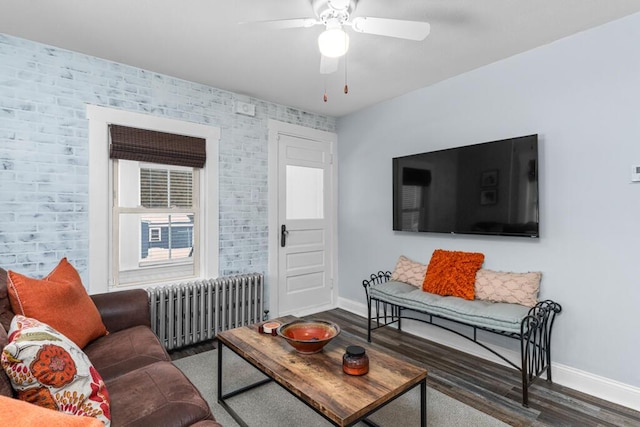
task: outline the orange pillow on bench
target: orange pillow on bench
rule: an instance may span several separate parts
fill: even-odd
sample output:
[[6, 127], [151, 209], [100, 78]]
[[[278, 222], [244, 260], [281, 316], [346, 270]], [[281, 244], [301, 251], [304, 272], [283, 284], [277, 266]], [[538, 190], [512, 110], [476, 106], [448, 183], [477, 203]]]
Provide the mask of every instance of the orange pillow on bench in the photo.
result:
[[12, 271], [8, 271], [8, 292], [11, 305], [15, 314], [19, 314], [36, 319], [49, 325], [70, 339], [81, 348], [96, 338], [107, 334], [107, 330], [95, 305], [84, 287], [77, 271], [64, 257], [55, 269], [46, 277], [42, 279], [34, 279]]
[[474, 300], [476, 273], [484, 263], [484, 254], [478, 253], [455, 251], [447, 251], [439, 249], [435, 250], [429, 263], [422, 288], [424, 291], [444, 296], [455, 296], [470, 300]]

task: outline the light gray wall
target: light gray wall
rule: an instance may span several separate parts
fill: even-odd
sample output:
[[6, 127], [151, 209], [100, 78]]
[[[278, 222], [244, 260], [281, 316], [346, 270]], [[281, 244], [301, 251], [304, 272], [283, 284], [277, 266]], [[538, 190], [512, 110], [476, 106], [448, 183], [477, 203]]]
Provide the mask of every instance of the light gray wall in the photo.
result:
[[[564, 306], [554, 332], [554, 361], [630, 385], [640, 386], [640, 371], [638, 367], [640, 315], [640, 183], [630, 184], [631, 165], [640, 163], [640, 14], [629, 17], [476, 70], [339, 119], [339, 205], [340, 297], [364, 303], [362, 279], [381, 269], [392, 270], [400, 254], [427, 264], [434, 248], [484, 252], [486, 268], [507, 271], [543, 271], [541, 298], [552, 298]], [[392, 232], [392, 157], [524, 135], [538, 133], [540, 140], [541, 239], [406, 233]]]

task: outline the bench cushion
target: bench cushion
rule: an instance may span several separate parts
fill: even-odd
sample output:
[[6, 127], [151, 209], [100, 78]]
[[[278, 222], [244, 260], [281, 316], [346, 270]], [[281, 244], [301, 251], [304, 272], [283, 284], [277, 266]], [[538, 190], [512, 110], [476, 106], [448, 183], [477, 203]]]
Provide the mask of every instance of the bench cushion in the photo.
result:
[[529, 307], [511, 303], [499, 303], [477, 300], [466, 300], [462, 298], [451, 296], [442, 296], [426, 292], [404, 283], [393, 281], [371, 286], [370, 292], [371, 297], [409, 308], [480, 327], [515, 333], [520, 333], [521, 323], [529, 311]]

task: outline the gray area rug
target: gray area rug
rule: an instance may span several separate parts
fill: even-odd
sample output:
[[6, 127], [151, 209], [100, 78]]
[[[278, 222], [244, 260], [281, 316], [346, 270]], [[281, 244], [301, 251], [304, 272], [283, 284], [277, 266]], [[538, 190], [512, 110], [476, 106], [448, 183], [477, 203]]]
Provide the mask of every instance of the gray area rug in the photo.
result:
[[[328, 426], [330, 423], [278, 385], [272, 382], [227, 400], [228, 404], [238, 413], [249, 426], [274, 427], [301, 427]], [[427, 392], [427, 425], [435, 427], [502, 427], [508, 425], [496, 419], [428, 387]], [[217, 349], [180, 359], [173, 362], [193, 383], [200, 391], [209, 404], [216, 419], [226, 427], [239, 425], [217, 402]], [[419, 388], [415, 388], [381, 409], [368, 418], [382, 426], [418, 426], [420, 418]], [[223, 391], [228, 392], [260, 380], [266, 377], [228, 349], [223, 348]], [[359, 422], [358, 427], [365, 425]]]

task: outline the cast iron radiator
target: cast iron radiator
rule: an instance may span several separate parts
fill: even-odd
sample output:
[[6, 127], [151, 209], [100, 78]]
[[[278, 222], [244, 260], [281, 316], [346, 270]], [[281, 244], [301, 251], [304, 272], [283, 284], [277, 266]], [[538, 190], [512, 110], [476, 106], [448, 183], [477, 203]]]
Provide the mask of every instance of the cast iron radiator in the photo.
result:
[[149, 296], [152, 328], [167, 350], [171, 350], [212, 339], [218, 332], [262, 321], [263, 305], [263, 274], [254, 273], [194, 281], [175, 285], [154, 287], [147, 290]]

